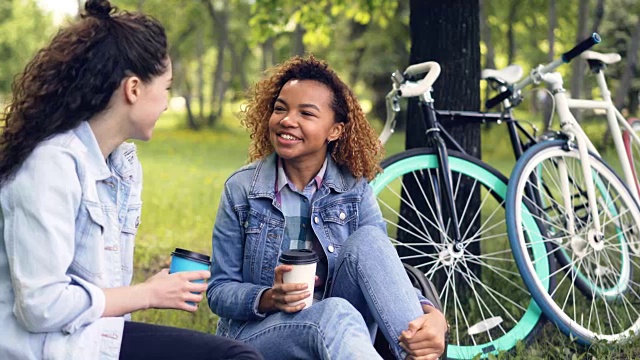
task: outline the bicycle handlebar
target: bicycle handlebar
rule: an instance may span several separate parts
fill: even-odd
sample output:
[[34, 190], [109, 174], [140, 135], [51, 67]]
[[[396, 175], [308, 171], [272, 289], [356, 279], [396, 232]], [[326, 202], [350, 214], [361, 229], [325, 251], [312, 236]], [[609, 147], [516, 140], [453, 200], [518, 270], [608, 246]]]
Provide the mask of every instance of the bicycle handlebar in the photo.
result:
[[541, 76], [554, 70], [561, 65], [570, 61], [575, 57], [582, 53], [601, 41], [601, 37], [595, 31], [592, 35], [575, 46], [570, 50], [561, 55], [561, 57], [545, 65], [541, 65], [534, 69], [529, 76], [517, 83], [512, 85], [506, 90], [485, 102], [485, 107], [489, 109], [496, 106], [504, 100], [519, 92], [519, 90], [533, 83], [537, 83], [541, 80]]
[[424, 78], [415, 82], [405, 82], [397, 89], [398, 95], [402, 97], [413, 97], [421, 95], [427, 92], [432, 86], [435, 81], [438, 77], [441, 71], [440, 66], [437, 62], [433, 62], [431, 61], [412, 65], [407, 68], [404, 73], [407, 75], [412, 76], [423, 73], [427, 73]]
[[[395, 72], [392, 76], [394, 84], [393, 89], [389, 92], [385, 98], [386, 102], [387, 118], [383, 129], [379, 136], [379, 139], [383, 145], [395, 130], [395, 113], [401, 110], [397, 100], [401, 97], [412, 97], [424, 95], [428, 97], [428, 93], [434, 83], [438, 77], [441, 71], [440, 65], [436, 62], [424, 62], [407, 67], [402, 76]], [[416, 81], [410, 80], [406, 80], [405, 77], [415, 77], [426, 72], [424, 78]]]
[[601, 37], [596, 33], [594, 32], [590, 37], [584, 40], [575, 46], [575, 47], [561, 55], [562, 60], [566, 63], [570, 62], [572, 59], [601, 41]]

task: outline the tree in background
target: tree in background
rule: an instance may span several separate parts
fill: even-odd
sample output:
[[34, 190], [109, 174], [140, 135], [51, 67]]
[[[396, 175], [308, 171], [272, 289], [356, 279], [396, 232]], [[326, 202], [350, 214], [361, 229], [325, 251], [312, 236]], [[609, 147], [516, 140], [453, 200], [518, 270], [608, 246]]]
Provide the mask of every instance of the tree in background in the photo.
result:
[[[437, 61], [441, 66], [442, 71], [434, 86], [433, 96], [435, 109], [480, 111], [480, 1], [454, 0], [443, 2], [436, 0], [410, 0], [410, 10], [411, 51], [410, 63], [415, 64], [427, 61]], [[480, 128], [478, 124], [466, 124], [444, 123], [445, 127], [454, 137], [457, 142], [472, 156], [480, 157]], [[409, 101], [406, 137], [406, 149], [425, 146], [425, 128], [421, 111], [416, 101]], [[466, 202], [471, 207], [480, 205], [480, 191], [471, 191], [472, 185], [461, 183], [456, 200], [462, 202], [455, 207], [464, 208]], [[420, 194], [420, 186], [431, 188], [429, 176], [419, 180], [424, 184], [418, 185], [413, 179], [405, 178], [403, 182], [407, 192]], [[413, 223], [419, 223], [414, 210], [402, 206], [400, 218]], [[479, 228], [479, 220], [466, 219], [469, 223], [459, 224], [464, 228], [470, 228], [471, 234]], [[410, 234], [399, 230], [398, 239], [403, 242], [414, 243]], [[446, 274], [436, 274], [436, 288], [443, 288]], [[475, 242], [467, 251], [479, 253], [479, 243]], [[474, 267], [469, 269], [479, 276], [480, 267]], [[433, 233], [432, 238], [437, 239], [440, 235]], [[426, 208], [421, 213], [430, 214]], [[424, 249], [431, 252], [436, 249]], [[433, 232], [437, 229], [426, 229]]]
[[20, 72], [38, 49], [43, 46], [52, 34], [53, 26], [52, 18], [41, 10], [34, 0], [2, 0], [0, 4], [0, 48], [0, 105], [3, 95], [9, 94], [14, 76]]
[[[328, 0], [306, 1], [282, 0], [200, 0], [196, 1], [154, 0], [113, 0], [118, 7], [151, 13], [166, 25], [175, 68], [174, 95], [183, 97], [186, 103], [185, 124], [191, 128], [216, 127], [225, 110], [236, 109], [248, 84], [259, 78], [261, 71], [294, 54], [311, 52], [329, 61], [334, 68], [350, 82], [365, 104], [371, 104], [369, 116], [374, 122], [384, 117], [383, 98], [390, 86], [388, 76], [394, 69], [408, 66], [410, 48], [409, 23], [410, 0]], [[596, 0], [568, 1], [546, 0], [481, 0], [481, 46], [483, 67], [501, 68], [513, 62], [521, 65], [526, 72], [539, 63], [546, 62], [551, 55], [562, 53], [574, 45], [580, 28], [585, 28], [584, 21], [580, 23], [580, 8], [588, 10], [586, 29], [597, 30], [604, 38], [595, 51], [615, 51], [623, 54], [623, 61], [607, 70], [616, 104], [634, 111], [637, 107], [638, 77], [638, 25], [639, 2], [635, 0]], [[53, 22], [35, 5], [35, 0], [5, 0], [0, 2], [0, 93], [6, 95], [12, 78], [54, 30]], [[586, 70], [578, 73], [568, 65], [558, 69], [565, 76], [567, 89], [571, 90], [571, 79], [585, 76], [582, 94], [589, 97], [593, 88]], [[526, 99], [519, 109], [524, 111], [531, 102]], [[84, 0], [76, 0], [79, 7], [84, 7]]]

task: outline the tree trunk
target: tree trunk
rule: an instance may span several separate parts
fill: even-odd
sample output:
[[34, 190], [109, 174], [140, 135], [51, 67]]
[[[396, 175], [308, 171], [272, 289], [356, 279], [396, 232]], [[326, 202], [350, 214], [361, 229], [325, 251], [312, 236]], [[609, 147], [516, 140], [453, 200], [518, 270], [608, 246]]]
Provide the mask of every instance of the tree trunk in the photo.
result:
[[300, 24], [297, 24], [295, 29], [293, 33], [292, 50], [292, 55], [304, 56], [305, 52], [305, 46], [303, 40], [304, 35], [306, 31]]
[[[550, 0], [548, 14], [548, 25], [547, 40], [549, 44], [548, 61], [550, 62], [555, 59], [555, 29], [557, 26], [556, 0]], [[544, 95], [543, 105], [544, 109], [543, 114], [543, 132], [548, 130], [549, 126], [549, 121], [553, 115], [552, 111], [553, 105], [553, 100], [550, 94], [545, 92]], [[536, 96], [536, 101], [541, 97]], [[542, 91], [541, 89], [536, 91]]]
[[[616, 93], [614, 101], [615, 106], [621, 110], [624, 106], [624, 100], [628, 95], [631, 85], [632, 80], [634, 77], [634, 70], [638, 63], [638, 53], [640, 45], [640, 21], [639, 19], [628, 43], [626, 65], [622, 74], [618, 88], [616, 89]], [[628, 111], [632, 112], [636, 109], [630, 109]]]
[[185, 100], [185, 104], [187, 116], [187, 124], [190, 129], [195, 131], [199, 130], [199, 122], [196, 120], [192, 110], [192, 88], [187, 75], [189, 71], [186, 66], [183, 70], [180, 61], [174, 61], [174, 74], [179, 73], [184, 74], [181, 78], [184, 85], [184, 91], [180, 92]]
[[275, 48], [274, 45], [275, 41], [275, 37], [270, 37], [261, 45], [262, 53], [261, 70], [264, 71], [276, 64]]
[[[480, 47], [479, 1], [466, 0], [410, 0], [410, 23], [411, 45], [410, 63], [414, 64], [429, 61], [437, 61], [442, 67], [441, 75], [435, 84], [433, 94], [436, 109], [463, 110], [478, 111], [480, 107]], [[480, 157], [480, 125], [444, 124], [446, 128], [470, 155]], [[422, 115], [416, 101], [410, 101], [408, 109], [406, 144], [407, 149], [425, 146], [425, 129], [422, 119]], [[461, 207], [470, 199], [470, 208], [478, 207], [480, 202], [479, 191], [471, 192], [469, 184], [461, 184], [457, 197], [457, 207]], [[479, 218], [470, 224], [468, 220], [460, 226], [475, 234], [479, 226]], [[416, 183], [405, 177], [404, 184], [410, 187], [406, 190], [411, 193], [419, 192]], [[438, 272], [435, 279], [437, 287], [442, 288], [446, 275]], [[409, 234], [399, 231], [398, 236], [402, 242], [413, 242]], [[466, 250], [479, 253], [478, 241]], [[423, 186], [430, 189], [429, 178], [422, 178]], [[470, 270], [479, 275], [479, 267], [469, 265]], [[409, 209], [400, 208], [403, 215], [412, 213]], [[429, 229], [434, 239], [438, 238], [433, 229]], [[409, 216], [409, 221], [419, 221], [413, 216]], [[424, 204], [423, 214], [429, 214]], [[423, 249], [432, 253], [434, 249]]]
[[[491, 31], [488, 20], [489, 7], [488, 2], [490, 0], [479, 0], [480, 16], [480, 29], [481, 39], [484, 43], [486, 47], [486, 53], [485, 57], [484, 68], [495, 69], [495, 51], [492, 40]], [[485, 99], [489, 99], [491, 92], [490, 86], [486, 86]]]
[[591, 32], [598, 32], [601, 23], [604, 16], [604, 0], [597, 0], [597, 2], [594, 13], [594, 21]]
[[516, 52], [516, 45], [514, 28], [513, 28], [516, 22], [517, 12], [518, 7], [521, 5], [519, 0], [512, 0], [510, 5], [509, 16], [507, 21], [508, 25], [507, 37], [508, 39], [508, 65], [513, 64], [515, 60]]
[[238, 59], [239, 66], [237, 71], [240, 78], [240, 89], [246, 89], [249, 87], [249, 83], [247, 77], [245, 69], [247, 68], [245, 64], [249, 56], [251, 51], [248, 45], [243, 41], [241, 53]]
[[197, 30], [196, 46], [197, 70], [197, 96], [199, 104], [198, 103], [199, 108], [198, 111], [199, 115], [199, 119], [204, 119], [204, 103], [205, 105], [204, 86], [205, 83], [204, 78], [204, 35], [202, 27], [198, 27]]
[[[581, 97], [585, 68], [586, 62], [580, 58], [577, 58], [572, 61], [572, 74], [570, 91], [571, 89], [571, 98], [577, 99]], [[579, 9], [578, 28], [576, 34], [576, 43], [577, 43], [583, 40], [587, 37], [588, 26], [588, 18], [589, 12], [588, 10], [589, 0], [580, 0], [579, 5]], [[581, 111], [577, 110], [572, 110], [577, 120], [580, 121], [582, 117]]]
[[215, 8], [211, 0], [206, 0], [205, 4], [213, 21], [213, 34], [217, 39], [217, 54], [215, 70], [213, 76], [213, 90], [211, 94], [211, 110], [207, 124], [209, 127], [213, 127], [222, 109], [222, 101], [226, 88], [225, 81], [223, 77], [224, 73], [224, 66], [225, 52], [228, 45], [229, 37], [228, 20], [229, 22], [229, 14], [226, 8], [227, 2], [221, 2], [222, 9], [218, 10]]

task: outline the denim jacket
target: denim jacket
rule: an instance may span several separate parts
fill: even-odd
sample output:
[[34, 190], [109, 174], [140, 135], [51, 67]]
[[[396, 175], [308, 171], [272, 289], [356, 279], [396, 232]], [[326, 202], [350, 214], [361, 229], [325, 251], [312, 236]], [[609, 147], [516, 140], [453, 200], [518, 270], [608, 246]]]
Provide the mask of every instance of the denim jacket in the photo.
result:
[[[209, 282], [207, 296], [211, 310], [220, 316], [217, 330], [218, 334], [235, 338], [247, 322], [262, 319], [267, 315], [258, 311], [259, 296], [273, 285], [275, 268], [280, 254], [285, 229], [284, 216], [275, 199], [276, 155], [272, 154], [243, 168], [232, 174], [225, 184], [218, 211], [212, 239], [213, 258], [212, 263], [212, 276]], [[311, 225], [326, 255], [328, 264], [328, 276], [325, 288], [325, 294], [330, 290], [335, 266], [342, 244], [359, 226], [376, 225], [386, 232], [386, 227], [372, 189], [364, 178], [354, 178], [348, 170], [340, 167], [328, 156], [327, 169], [320, 188], [311, 207]]]
[[83, 121], [76, 129], [55, 136], [38, 145], [18, 171], [15, 177], [0, 188], [0, 359], [118, 359], [125, 317], [102, 318], [105, 306], [104, 288], [130, 285], [132, 276], [134, 241], [140, 217], [142, 178], [134, 144], [125, 143], [118, 147], [105, 162], [89, 124]]

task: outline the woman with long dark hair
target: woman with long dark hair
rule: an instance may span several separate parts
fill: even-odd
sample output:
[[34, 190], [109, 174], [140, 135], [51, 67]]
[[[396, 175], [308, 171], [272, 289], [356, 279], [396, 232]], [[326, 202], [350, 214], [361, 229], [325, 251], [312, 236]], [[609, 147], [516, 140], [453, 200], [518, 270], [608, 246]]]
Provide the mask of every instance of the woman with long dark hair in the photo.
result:
[[0, 142], [0, 324], [0, 359], [137, 359], [141, 358], [236, 359], [261, 359], [260, 355], [243, 343], [195, 331], [127, 321], [131, 312], [148, 308], [178, 309], [195, 312], [207, 284], [191, 282], [209, 278], [208, 270], [170, 274], [165, 269], [141, 284], [131, 285], [134, 246], [141, 210], [142, 172], [134, 144], [124, 142], [129, 139], [150, 140], [157, 119], [167, 107], [172, 71], [164, 28], [156, 19], [139, 13], [119, 12], [106, 0], [88, 0], [80, 20], [60, 30], [48, 45], [39, 51], [14, 81], [12, 98], [0, 122], [4, 122]]

